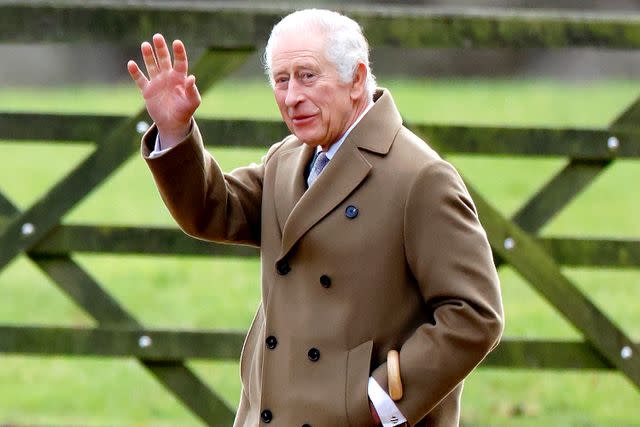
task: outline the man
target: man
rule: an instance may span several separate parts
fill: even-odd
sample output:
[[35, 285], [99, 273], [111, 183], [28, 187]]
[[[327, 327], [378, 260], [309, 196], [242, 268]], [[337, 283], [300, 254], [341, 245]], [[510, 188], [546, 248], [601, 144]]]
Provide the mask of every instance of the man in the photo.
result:
[[[154, 125], [143, 138], [142, 151], [168, 209], [185, 232], [202, 239], [260, 246], [262, 269], [262, 300], [244, 344], [240, 366], [243, 389], [234, 426], [371, 426], [376, 425], [457, 426], [463, 380], [497, 343], [504, 327], [499, 284], [487, 239], [467, 191], [456, 171], [421, 140], [404, 127], [388, 90], [375, 90], [375, 80], [369, 68], [368, 46], [357, 23], [335, 12], [307, 10], [290, 14], [274, 27], [266, 49], [265, 64], [280, 113], [292, 134], [270, 148], [261, 163], [223, 174], [204, 146], [193, 114], [201, 102], [194, 76], [188, 76], [186, 50], [180, 41], [173, 42], [174, 62], [161, 35], [141, 47], [149, 79], [132, 60], [127, 68], [141, 90]], [[395, 401], [389, 396], [388, 350], [398, 350], [403, 396]]]

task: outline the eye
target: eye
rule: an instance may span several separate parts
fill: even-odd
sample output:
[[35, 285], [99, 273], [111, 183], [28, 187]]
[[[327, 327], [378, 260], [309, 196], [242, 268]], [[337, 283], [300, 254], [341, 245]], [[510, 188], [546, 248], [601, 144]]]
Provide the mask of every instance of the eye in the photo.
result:
[[274, 81], [276, 86], [282, 86], [286, 85], [289, 79], [288, 76], [279, 76], [274, 79]]
[[307, 82], [312, 81], [315, 77], [316, 76], [315, 73], [307, 71], [305, 71], [300, 73], [300, 77], [303, 82]]

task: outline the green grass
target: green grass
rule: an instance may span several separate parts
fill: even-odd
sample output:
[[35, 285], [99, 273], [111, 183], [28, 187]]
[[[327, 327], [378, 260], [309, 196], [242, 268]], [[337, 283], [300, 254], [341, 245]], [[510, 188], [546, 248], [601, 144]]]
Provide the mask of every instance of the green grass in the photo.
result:
[[[148, 426], [199, 425], [197, 420], [185, 410], [134, 361], [93, 358], [48, 358], [2, 356], [0, 367], [0, 424], [119, 426]], [[247, 328], [259, 298], [259, 260], [128, 256], [75, 255], [75, 259], [142, 322], [150, 326], [189, 328]], [[384, 81], [380, 84], [390, 88], [405, 118], [411, 121], [508, 125], [604, 127], [639, 94], [637, 81], [619, 81], [570, 83], [539, 80], [412, 80]], [[566, 372], [480, 369], [470, 376], [465, 388], [463, 424], [494, 426], [640, 426], [637, 410], [640, 393], [619, 374], [596, 372]], [[639, 161], [617, 161], [541, 231], [543, 235], [617, 236], [640, 237], [640, 205], [634, 189], [640, 175]], [[135, 156], [63, 219], [68, 223], [171, 225], [172, 221], [161, 202], [145, 164]], [[29, 261], [20, 257], [0, 273], [0, 324], [94, 325], [93, 321], [72, 303]], [[0, 189], [22, 208], [29, 207], [93, 148], [87, 145], [54, 146], [38, 143], [1, 142]], [[561, 159], [492, 158], [481, 156], [457, 156], [449, 158], [465, 177], [504, 214], [510, 215], [565, 162]], [[123, 114], [135, 112], [141, 104], [133, 84], [111, 86], [71, 87], [46, 89], [0, 88], [0, 109], [7, 111], [43, 111]], [[506, 336], [576, 338], [580, 335], [510, 268], [500, 270], [507, 321]], [[635, 339], [640, 339], [640, 313], [636, 302], [640, 296], [639, 270], [602, 270], [565, 268], [566, 274]], [[260, 81], [222, 83], [205, 96], [200, 116], [279, 118], [267, 85]], [[237, 405], [239, 393], [237, 362], [197, 362], [188, 363], [232, 405]], [[226, 170], [260, 159], [261, 150], [214, 148], [213, 153]]]

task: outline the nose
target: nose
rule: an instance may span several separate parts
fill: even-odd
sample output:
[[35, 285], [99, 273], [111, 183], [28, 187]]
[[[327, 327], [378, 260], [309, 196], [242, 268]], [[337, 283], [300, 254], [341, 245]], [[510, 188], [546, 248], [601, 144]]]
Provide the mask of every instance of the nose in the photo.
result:
[[295, 107], [299, 103], [303, 100], [303, 95], [301, 89], [295, 79], [291, 79], [288, 83], [287, 89], [287, 93], [285, 99], [285, 105], [289, 108]]

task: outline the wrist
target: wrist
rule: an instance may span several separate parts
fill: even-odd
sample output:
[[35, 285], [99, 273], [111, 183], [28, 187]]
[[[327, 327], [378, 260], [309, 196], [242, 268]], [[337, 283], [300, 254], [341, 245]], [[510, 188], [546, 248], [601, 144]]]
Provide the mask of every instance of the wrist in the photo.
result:
[[160, 139], [163, 149], [170, 148], [176, 145], [187, 137], [191, 130], [192, 124], [192, 120], [184, 125], [174, 128], [168, 129], [158, 126], [158, 135]]

